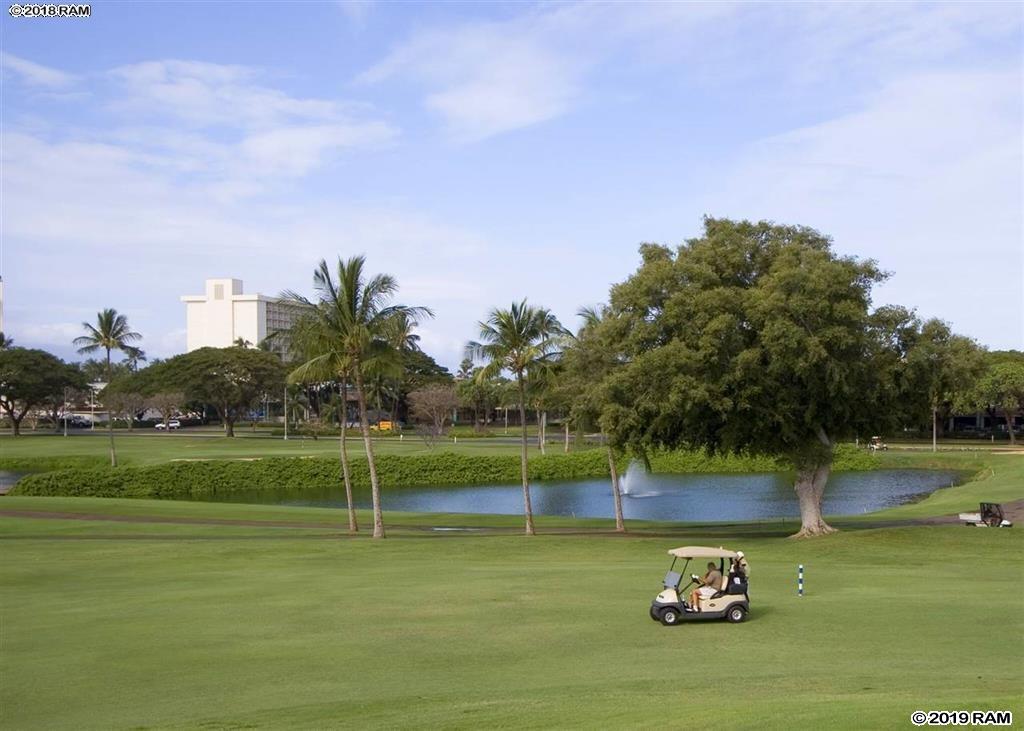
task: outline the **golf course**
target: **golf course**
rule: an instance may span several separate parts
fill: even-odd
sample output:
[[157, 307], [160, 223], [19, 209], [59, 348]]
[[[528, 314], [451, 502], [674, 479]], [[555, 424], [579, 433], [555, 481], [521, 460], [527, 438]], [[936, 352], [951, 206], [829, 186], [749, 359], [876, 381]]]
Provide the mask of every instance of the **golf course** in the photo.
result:
[[[789, 540], [799, 520], [701, 524], [629, 521], [626, 535], [614, 533], [610, 520], [537, 516], [537, 537], [521, 536], [522, 516], [385, 513], [388, 540], [348, 535], [343, 510], [165, 500], [0, 496], [2, 652], [0, 720], [11, 729], [158, 728], [443, 728], [516, 727], [647, 728], [909, 727], [910, 712], [923, 710], [1024, 710], [1024, 553], [1020, 530], [973, 529], [931, 520], [990, 501], [1009, 504], [1024, 498], [1024, 457], [1015, 453], [893, 451], [881, 458], [886, 466], [970, 469], [975, 479], [912, 504], [856, 518], [830, 517], [838, 533], [811, 540]], [[744, 623], [694, 622], [670, 628], [648, 619], [648, 607], [669, 564], [667, 549], [684, 545], [720, 546], [745, 552], [751, 564], [750, 616]], [[3, 458], [103, 454], [103, 440], [86, 437], [1, 440]], [[122, 456], [148, 463], [179, 457], [151, 452], [147, 445], [167, 443], [201, 452], [203, 439], [120, 438]], [[265, 445], [299, 450], [278, 440], [207, 440], [240, 451]], [[796, 570], [805, 566], [805, 596], [797, 596]], [[471, 448], [500, 452], [507, 447], [480, 440]]]

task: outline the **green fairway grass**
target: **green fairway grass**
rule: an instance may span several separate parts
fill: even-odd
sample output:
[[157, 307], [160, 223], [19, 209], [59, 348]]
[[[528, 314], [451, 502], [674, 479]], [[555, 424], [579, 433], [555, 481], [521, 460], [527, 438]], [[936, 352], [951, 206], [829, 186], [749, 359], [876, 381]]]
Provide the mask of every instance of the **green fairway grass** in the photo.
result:
[[[228, 438], [215, 434], [194, 437], [184, 433], [160, 434], [117, 434], [116, 445], [119, 462], [125, 464], [152, 464], [177, 459], [250, 459], [275, 456], [338, 456], [339, 442], [336, 436], [314, 440], [310, 438], [293, 438], [288, 440], [260, 435], [251, 436], [241, 432], [236, 438]], [[109, 458], [109, 446], [103, 433], [77, 434], [67, 438], [57, 435], [32, 435], [15, 438], [7, 436], [0, 437], [0, 459], [28, 459], [60, 456]], [[432, 450], [418, 436], [408, 436], [400, 440], [396, 437], [379, 437], [374, 440], [375, 452], [381, 454], [428, 454], [440, 450], [449, 450], [464, 454], [518, 454], [519, 444], [513, 439], [502, 438], [449, 440], [440, 442]], [[349, 437], [347, 445], [353, 456], [364, 455], [363, 440]], [[534, 441], [530, 446], [531, 452], [540, 453]], [[559, 451], [560, 447], [551, 445], [549, 452]]]
[[[9, 496], [0, 498], [0, 662], [0, 727], [13, 729], [248, 728], [712, 727], [733, 728], [907, 728], [912, 710], [993, 709], [1024, 713], [1024, 542], [1020, 530], [969, 530], [956, 525], [883, 527], [887, 521], [946, 514], [992, 499], [1007, 502], [1024, 497], [1024, 457], [966, 453], [885, 457], [889, 466], [953, 467], [978, 473], [979, 480], [937, 492], [921, 502], [865, 516], [831, 519], [843, 531], [824, 538], [793, 542], [794, 520], [698, 525], [630, 521], [628, 536], [612, 534], [609, 520], [538, 516], [539, 537], [523, 538], [521, 516], [386, 513], [387, 541], [347, 535], [341, 510], [150, 500]], [[667, 548], [696, 543], [745, 550], [752, 565], [750, 620], [740, 625], [709, 621], [667, 628], [648, 619], [648, 607], [669, 564]], [[796, 564], [806, 566], [806, 597], [796, 596]]]
[[[391, 539], [379, 543], [317, 528], [236, 527], [5, 518], [0, 521], [4, 549], [2, 725], [7, 728], [252, 728], [556, 726], [629, 728], [679, 725], [745, 727], [829, 726], [847, 728], [904, 726], [913, 709], [1000, 708], [1022, 712], [1021, 533], [933, 527], [846, 531], [822, 540], [796, 542], [735, 525], [729, 537], [680, 525], [669, 536], [588, 534], [547, 536], [434, 534], [412, 529], [433, 516], [395, 516]], [[746, 624], [704, 623], [665, 628], [647, 618], [647, 608], [668, 565], [667, 547], [704, 542], [745, 549], [752, 563], [752, 614]], [[333, 511], [127, 501], [15, 498], [22, 505], [64, 510], [77, 501], [94, 514], [110, 507], [201, 516], [321, 521]], [[795, 596], [795, 564], [807, 566], [807, 597]], [[507, 520], [472, 515], [478, 525], [506, 526]]]

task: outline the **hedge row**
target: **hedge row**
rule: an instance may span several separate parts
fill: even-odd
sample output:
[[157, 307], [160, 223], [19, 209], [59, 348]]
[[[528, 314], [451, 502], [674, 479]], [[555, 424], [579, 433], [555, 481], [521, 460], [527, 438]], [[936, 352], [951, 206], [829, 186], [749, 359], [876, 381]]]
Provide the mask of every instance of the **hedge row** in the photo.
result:
[[[108, 468], [71, 469], [25, 476], [12, 490], [10, 494], [116, 497], [178, 497], [253, 489], [284, 488], [325, 488], [339, 484], [340, 477], [339, 461], [329, 458], [292, 458], [284, 457], [249, 461], [214, 461], [174, 462], [151, 466]], [[519, 459], [515, 456], [472, 456], [447, 453], [417, 456], [380, 455], [375, 459], [381, 484], [387, 487], [473, 485], [518, 482], [519, 478]], [[592, 450], [584, 452], [536, 457], [530, 460], [530, 477], [535, 480], [568, 480], [608, 474], [604, 451]], [[353, 483], [355, 487], [369, 487], [369, 476], [366, 458], [354, 458], [351, 463]]]
[[[135, 467], [81, 467], [28, 475], [18, 482], [10, 494], [115, 497], [185, 497], [254, 489], [286, 488], [290, 489], [329, 488], [340, 483], [339, 461], [332, 458], [307, 458], [279, 457], [249, 461], [219, 460], [169, 463]], [[519, 458], [514, 455], [491, 456], [465, 455], [444, 452], [425, 456], [380, 455], [376, 458], [381, 484], [389, 488], [515, 483], [519, 481]], [[777, 462], [761, 458], [712, 456], [696, 453], [656, 453], [651, 460], [655, 472], [731, 472], [776, 471], [784, 468]], [[529, 469], [531, 480], [556, 481], [606, 476], [608, 472], [605, 450], [596, 449], [573, 453], [536, 456], [530, 459]], [[875, 457], [850, 447], [837, 453], [836, 469], [869, 469], [878, 465]], [[357, 488], [370, 486], [366, 458], [354, 458], [351, 463], [353, 483]]]
[[[697, 473], [778, 472], [789, 471], [793, 469], [785, 460], [762, 456], [740, 455], [715, 455], [700, 451], [679, 451], [657, 452], [650, 456], [651, 470], [657, 473]], [[850, 443], [836, 446], [832, 471], [861, 471], [875, 469], [881, 465], [878, 457], [866, 449], [860, 449]]]

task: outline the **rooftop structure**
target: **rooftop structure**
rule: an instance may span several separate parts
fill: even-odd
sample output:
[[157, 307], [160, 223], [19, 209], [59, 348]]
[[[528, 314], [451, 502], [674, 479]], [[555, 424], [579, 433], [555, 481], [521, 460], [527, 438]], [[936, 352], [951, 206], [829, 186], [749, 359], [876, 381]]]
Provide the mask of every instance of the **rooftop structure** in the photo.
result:
[[[244, 294], [242, 280], [230, 278], [214, 278], [205, 280], [205, 293], [201, 295], [185, 295], [180, 298], [186, 307], [187, 337], [186, 347], [188, 352], [204, 347], [230, 347], [240, 340], [250, 346], [257, 346], [270, 335], [290, 328], [294, 320], [294, 313], [278, 299], [260, 294]], [[273, 348], [279, 351], [283, 345]]]

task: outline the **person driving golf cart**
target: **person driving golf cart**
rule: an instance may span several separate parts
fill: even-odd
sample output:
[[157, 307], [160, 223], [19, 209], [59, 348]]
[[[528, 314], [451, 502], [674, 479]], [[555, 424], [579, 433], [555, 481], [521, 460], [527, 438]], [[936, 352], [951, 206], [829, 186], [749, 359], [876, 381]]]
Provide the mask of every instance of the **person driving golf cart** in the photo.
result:
[[691, 591], [689, 607], [693, 611], [700, 611], [700, 598], [709, 599], [720, 590], [722, 583], [722, 574], [718, 569], [714, 562], [709, 562], [707, 565], [708, 570], [703, 577], [697, 577], [695, 574], [690, 577], [699, 584]]
[[[650, 618], [665, 625], [673, 625], [688, 621], [723, 619], [736, 623], [744, 621], [750, 608], [748, 589], [749, 566], [742, 552], [734, 552], [722, 547], [685, 546], [668, 550], [673, 560], [662, 582], [662, 589], [650, 604]], [[702, 577], [690, 574], [690, 582], [683, 586], [683, 580], [691, 560], [716, 559], [708, 562], [706, 574]], [[674, 569], [678, 560], [686, 561], [679, 572]], [[695, 582], [697, 586], [693, 592], [688, 591]], [[722, 578], [728, 569], [728, 581]], [[683, 600], [688, 593], [690, 602]]]

